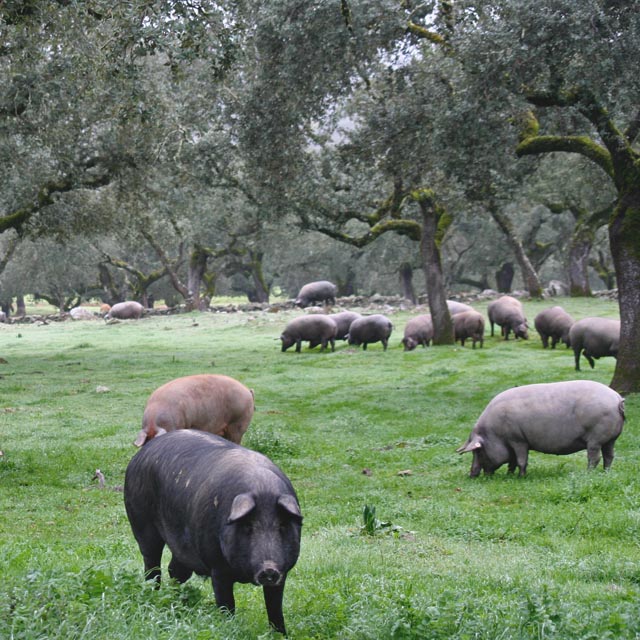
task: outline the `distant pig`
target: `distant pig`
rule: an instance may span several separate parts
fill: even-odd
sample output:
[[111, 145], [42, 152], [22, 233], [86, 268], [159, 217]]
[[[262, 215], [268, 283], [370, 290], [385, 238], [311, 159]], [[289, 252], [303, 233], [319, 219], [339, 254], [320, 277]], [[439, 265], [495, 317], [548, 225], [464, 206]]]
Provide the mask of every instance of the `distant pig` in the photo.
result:
[[321, 314], [309, 314], [295, 318], [288, 323], [280, 337], [282, 344], [281, 352], [285, 352], [290, 347], [295, 344], [297, 353], [300, 353], [302, 341], [309, 341], [309, 348], [313, 348], [319, 344], [321, 345], [321, 350], [326, 349], [327, 345], [331, 344], [331, 350], [335, 351], [335, 342], [337, 330], [337, 325], [330, 316]]
[[466, 311], [473, 310], [472, 306], [460, 302], [451, 300], [447, 300], [446, 302], [450, 315], [452, 316]]
[[494, 336], [494, 324], [498, 324], [501, 328], [502, 334], [507, 341], [512, 330], [515, 337], [518, 338], [528, 339], [528, 326], [521, 302], [515, 298], [505, 295], [491, 302], [487, 308], [487, 312], [491, 328], [491, 336]]
[[351, 323], [362, 316], [358, 313], [350, 311], [341, 312], [330, 314], [329, 317], [336, 323], [337, 327], [336, 339], [341, 340], [346, 340]]
[[579, 363], [581, 353], [588, 360], [590, 367], [594, 368], [594, 359], [609, 356], [617, 358], [620, 335], [620, 320], [596, 317], [588, 317], [577, 321], [572, 325], [569, 334], [569, 340], [574, 352], [575, 362], [575, 370], [580, 371]]
[[409, 351], [413, 350], [419, 345], [425, 347], [429, 346], [430, 342], [433, 338], [434, 332], [432, 319], [430, 314], [423, 314], [414, 317], [408, 320], [405, 326], [404, 332], [404, 336], [401, 342], [404, 346], [404, 351]]
[[182, 584], [194, 573], [211, 578], [217, 606], [233, 613], [235, 609], [234, 582], [262, 585], [269, 622], [276, 631], [286, 634], [282, 605], [286, 577], [299, 557], [302, 516], [295, 491], [286, 475], [265, 456], [210, 434], [195, 430], [183, 430], [169, 433], [152, 441], [135, 455], [127, 467], [124, 486], [124, 500], [128, 519], [142, 555], [147, 579], [160, 581], [162, 552], [166, 544], [173, 555], [168, 567], [169, 575]]
[[110, 309], [105, 316], [105, 319], [109, 319], [113, 318], [118, 319], [138, 319], [144, 314], [144, 307], [139, 303], [135, 301], [124, 301], [126, 302], [115, 303]]
[[458, 313], [452, 316], [454, 332], [454, 341], [459, 341], [463, 347], [467, 338], [471, 339], [473, 350], [476, 346], [476, 342], [479, 342], [481, 348], [483, 347], [485, 324], [483, 315], [477, 311], [472, 309]]
[[306, 284], [301, 288], [295, 301], [295, 304], [303, 308], [309, 306], [315, 302], [335, 304], [337, 289], [336, 285], [328, 281], [317, 281]]
[[235, 443], [239, 444], [251, 421], [254, 411], [254, 399], [253, 392], [237, 380], [224, 375], [214, 374], [198, 374], [175, 379], [161, 386], [152, 393], [147, 402], [142, 419], [142, 428], [134, 442], [135, 446], [142, 446], [149, 440], [168, 431], [183, 429], [198, 429], [221, 436]]
[[529, 450], [561, 455], [587, 450], [589, 468], [596, 468], [602, 453], [604, 469], [610, 468], [614, 455], [614, 444], [622, 430], [624, 422], [624, 400], [617, 392], [598, 382], [583, 380], [570, 381], [527, 385], [513, 388], [498, 394], [487, 406], [476, 423], [466, 443], [458, 449], [458, 453], [473, 452], [473, 460], [469, 476], [477, 477], [482, 469], [487, 476], [507, 462], [510, 474], [519, 466], [519, 476], [525, 476]]
[[549, 338], [551, 338], [551, 348], [555, 349], [557, 343], [561, 341], [568, 347], [570, 346], [569, 332], [574, 320], [561, 306], [555, 306], [544, 310], [537, 314], [534, 320], [534, 325], [541, 338], [543, 348], [548, 348]]
[[385, 351], [393, 328], [391, 321], [385, 316], [381, 314], [373, 314], [356, 320], [352, 323], [349, 331], [348, 344], [357, 346], [362, 345], [365, 351], [369, 343], [381, 342]]

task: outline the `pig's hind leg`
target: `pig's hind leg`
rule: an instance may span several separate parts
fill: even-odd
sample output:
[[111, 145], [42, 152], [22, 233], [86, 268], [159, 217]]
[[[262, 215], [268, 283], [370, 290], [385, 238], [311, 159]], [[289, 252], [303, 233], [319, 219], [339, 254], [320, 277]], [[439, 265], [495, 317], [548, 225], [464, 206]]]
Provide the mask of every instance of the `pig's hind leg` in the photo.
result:
[[178, 561], [174, 556], [170, 562], [168, 567], [168, 571], [171, 578], [174, 579], [180, 583], [186, 582], [191, 576], [193, 572], [190, 568]]
[[159, 585], [161, 577], [161, 559], [165, 543], [156, 528], [152, 526], [146, 526], [142, 532], [136, 533], [136, 537], [144, 561], [145, 577], [148, 580], [153, 580]]

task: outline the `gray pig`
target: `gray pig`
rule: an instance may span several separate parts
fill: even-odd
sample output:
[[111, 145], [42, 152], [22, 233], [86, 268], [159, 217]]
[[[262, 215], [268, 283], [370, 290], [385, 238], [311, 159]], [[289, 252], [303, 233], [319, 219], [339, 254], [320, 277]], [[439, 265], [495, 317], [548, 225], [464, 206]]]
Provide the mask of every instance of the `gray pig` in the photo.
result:
[[617, 357], [620, 337], [620, 320], [596, 317], [588, 317], [577, 321], [572, 325], [569, 334], [569, 340], [574, 352], [575, 362], [575, 370], [579, 371], [580, 356], [582, 353], [594, 369], [594, 359], [607, 356]]
[[404, 351], [410, 351], [415, 349], [419, 344], [425, 347], [429, 346], [430, 342], [433, 338], [434, 332], [432, 319], [430, 314], [422, 314], [408, 320], [404, 330], [404, 336], [401, 342], [404, 346]]
[[476, 348], [476, 342], [479, 342], [481, 348], [483, 347], [485, 324], [483, 315], [477, 311], [473, 309], [454, 314], [452, 317], [454, 332], [454, 339], [457, 343], [458, 339], [463, 347], [467, 338], [471, 338], [473, 350]]
[[574, 320], [561, 306], [555, 306], [544, 310], [537, 314], [534, 320], [534, 325], [540, 336], [544, 349], [548, 348], [549, 342], [549, 338], [551, 338], [551, 348], [555, 349], [557, 342], [563, 342], [568, 348], [570, 344], [569, 332]]
[[501, 331], [507, 341], [512, 330], [516, 338], [528, 339], [528, 327], [527, 322], [522, 305], [518, 299], [505, 295], [491, 302], [487, 308], [487, 312], [491, 328], [491, 336], [494, 336], [494, 324], [501, 326]]
[[451, 300], [447, 300], [446, 302], [450, 315], [452, 316], [466, 311], [473, 310], [471, 306], [464, 303], [459, 302]]
[[146, 577], [159, 583], [162, 551], [165, 545], [171, 550], [172, 558], [168, 566], [169, 576], [183, 583], [194, 573], [211, 578], [217, 606], [233, 613], [235, 608], [233, 588], [235, 582], [262, 585], [269, 622], [280, 633], [286, 634], [282, 605], [286, 576], [299, 557], [302, 517], [295, 491], [286, 475], [266, 457], [214, 435], [195, 430], [179, 430], [152, 440], [135, 455], [128, 465], [125, 476], [124, 499], [127, 516], [143, 557]]
[[335, 351], [335, 342], [337, 330], [337, 326], [330, 316], [319, 314], [310, 314], [295, 318], [288, 323], [280, 337], [282, 344], [281, 352], [285, 351], [294, 344], [296, 345], [296, 352], [300, 354], [302, 341], [309, 341], [309, 348], [313, 348], [319, 344], [321, 345], [321, 350], [326, 349], [327, 345], [331, 343], [331, 350]]
[[349, 329], [352, 322], [358, 318], [362, 317], [360, 313], [349, 311], [344, 311], [328, 315], [336, 323], [337, 327], [336, 339], [341, 340], [346, 340], [348, 335]]
[[145, 408], [142, 421], [142, 428], [134, 442], [135, 446], [141, 446], [154, 437], [178, 429], [197, 429], [219, 435], [239, 445], [251, 421], [254, 411], [254, 399], [253, 392], [237, 380], [224, 375], [214, 374], [200, 374], [177, 378], [161, 386], [150, 395]]
[[326, 302], [330, 304], [335, 304], [337, 289], [336, 285], [328, 281], [317, 281], [306, 284], [301, 288], [295, 301], [295, 304], [303, 308], [309, 306], [315, 302]]
[[135, 301], [125, 301], [113, 305], [105, 316], [105, 319], [109, 319], [113, 318], [120, 319], [138, 319], [143, 315], [144, 307], [139, 303]]
[[382, 342], [384, 350], [386, 351], [388, 343], [393, 327], [391, 321], [385, 316], [381, 314], [374, 314], [369, 316], [364, 316], [354, 321], [350, 327], [348, 339], [348, 344], [357, 346], [362, 345], [365, 351], [369, 343]]
[[602, 452], [604, 468], [610, 468], [614, 455], [614, 444], [622, 430], [624, 422], [624, 400], [617, 392], [598, 382], [583, 380], [527, 385], [506, 390], [492, 399], [478, 419], [466, 443], [458, 449], [459, 453], [472, 452], [474, 456], [469, 477], [477, 477], [482, 469], [487, 476], [507, 462], [510, 474], [519, 466], [519, 476], [525, 476], [529, 450], [560, 455], [564, 455], [587, 449], [588, 468], [596, 468]]

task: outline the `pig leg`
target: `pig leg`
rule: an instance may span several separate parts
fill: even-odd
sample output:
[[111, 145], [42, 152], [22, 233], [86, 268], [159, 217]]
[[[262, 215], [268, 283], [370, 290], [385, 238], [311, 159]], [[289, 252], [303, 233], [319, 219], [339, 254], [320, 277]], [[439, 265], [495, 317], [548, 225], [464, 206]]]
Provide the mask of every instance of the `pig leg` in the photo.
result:
[[607, 470], [610, 468], [614, 457], [614, 441], [612, 441], [607, 443], [602, 446], [602, 452], [604, 469]]
[[301, 346], [302, 340], [300, 339], [298, 339], [295, 344], [296, 344], [296, 350], [295, 348], [296, 353], [300, 353], [301, 351]]
[[580, 363], [581, 349], [579, 348], [574, 348], [575, 365], [575, 369], [576, 371], [580, 371]]
[[[513, 446], [513, 451], [515, 455], [515, 466], [519, 467], [519, 477], [525, 476], [528, 462], [528, 446], [524, 443], [518, 443]], [[509, 464], [511, 468], [513, 461], [511, 458]]]
[[385, 352], [387, 349], [388, 344], [388, 340], [387, 338], [383, 338], [385, 339], [382, 339], [383, 349]]
[[588, 463], [588, 469], [596, 468], [600, 460], [601, 454], [601, 449], [600, 445], [588, 445], [587, 449]]
[[366, 351], [367, 349], [367, 344], [365, 341], [363, 344], [363, 350]]
[[138, 539], [139, 547], [144, 560], [145, 578], [148, 580], [152, 580], [159, 584], [161, 577], [161, 569], [160, 571], [162, 552], [165, 544], [163, 539], [159, 535], [154, 527], [152, 532], [148, 528]]
[[335, 338], [331, 338], [330, 341], [331, 347], [331, 351], [334, 352], [335, 352]]
[[272, 626], [276, 631], [286, 635], [284, 619], [282, 609], [283, 596], [285, 580], [283, 579], [280, 585], [272, 587], [263, 587], [263, 593], [269, 621]]
[[180, 583], [186, 582], [192, 575], [193, 571], [186, 566], [181, 563], [180, 563], [174, 556], [169, 564], [168, 569], [170, 577], [174, 579]]
[[216, 572], [214, 569], [211, 574], [213, 589], [217, 606], [222, 609], [226, 609], [230, 614], [234, 614], [235, 610], [235, 601], [233, 591], [233, 587], [234, 581], [222, 572]]

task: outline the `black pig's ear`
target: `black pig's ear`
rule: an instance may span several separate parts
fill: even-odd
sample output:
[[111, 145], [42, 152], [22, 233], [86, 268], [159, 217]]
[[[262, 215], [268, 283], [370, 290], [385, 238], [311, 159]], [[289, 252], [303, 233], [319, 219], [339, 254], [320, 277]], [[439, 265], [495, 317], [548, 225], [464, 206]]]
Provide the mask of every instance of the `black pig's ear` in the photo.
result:
[[302, 520], [302, 515], [298, 504], [296, 500], [293, 495], [289, 494], [282, 494], [278, 499], [277, 504], [291, 515], [301, 520]]
[[256, 505], [254, 497], [248, 493], [236, 495], [233, 501], [230, 514], [227, 521], [229, 523], [233, 523], [248, 515], [254, 509]]

